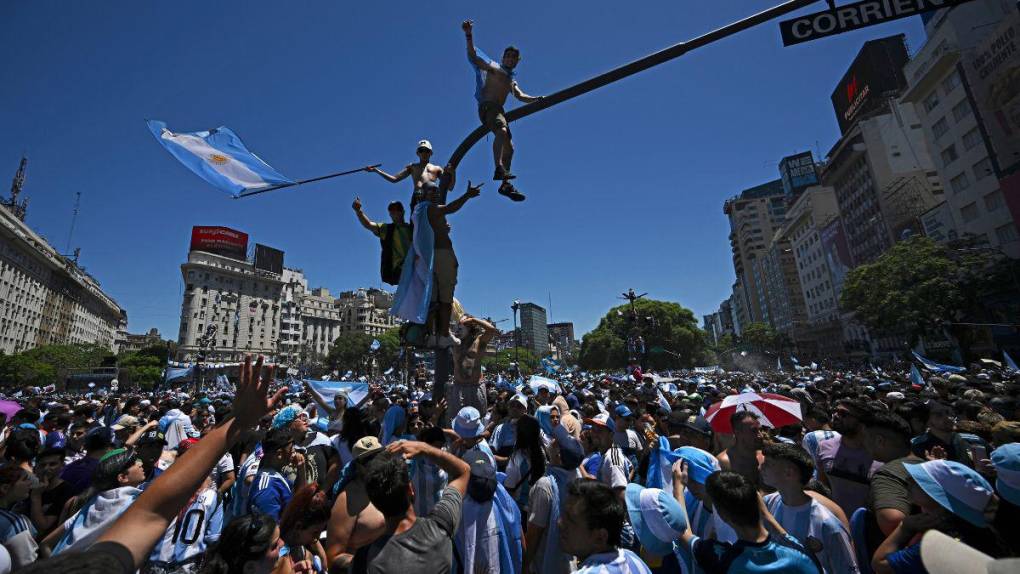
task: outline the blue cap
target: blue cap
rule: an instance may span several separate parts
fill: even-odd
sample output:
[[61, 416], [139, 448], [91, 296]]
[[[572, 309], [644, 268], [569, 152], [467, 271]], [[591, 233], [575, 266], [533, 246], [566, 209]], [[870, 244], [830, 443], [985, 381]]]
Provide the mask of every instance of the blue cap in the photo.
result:
[[475, 408], [470, 406], [466, 406], [459, 411], [453, 422], [453, 430], [462, 438], [473, 438], [481, 435], [484, 431], [484, 424], [481, 419], [479, 411]]
[[625, 496], [628, 514], [636, 535], [644, 548], [650, 553], [657, 556], [667, 556], [673, 552], [673, 541], [679, 539], [687, 529], [687, 517], [682, 507], [671, 495], [660, 489], [654, 488], [645, 488], [640, 485], [631, 483], [626, 488]]
[[632, 412], [627, 405], [623, 404], [617, 406], [614, 410], [616, 416], [622, 417], [624, 418], [633, 416]]
[[999, 447], [991, 452], [990, 459], [996, 470], [997, 476], [995, 486], [1000, 496], [1007, 501], [1014, 505], [1020, 506], [1020, 443], [1009, 443]]
[[993, 494], [993, 488], [982, 476], [972, 469], [958, 462], [938, 459], [918, 464], [905, 464], [906, 470], [927, 495], [948, 511], [962, 518], [977, 527], [984, 528], [988, 523], [983, 513]]
[[690, 446], [686, 446], [674, 450], [674, 454], [678, 455], [681, 459], [687, 462], [688, 466], [688, 477], [699, 484], [704, 484], [709, 476], [715, 472], [722, 470], [716, 457], [709, 453], [701, 449]]

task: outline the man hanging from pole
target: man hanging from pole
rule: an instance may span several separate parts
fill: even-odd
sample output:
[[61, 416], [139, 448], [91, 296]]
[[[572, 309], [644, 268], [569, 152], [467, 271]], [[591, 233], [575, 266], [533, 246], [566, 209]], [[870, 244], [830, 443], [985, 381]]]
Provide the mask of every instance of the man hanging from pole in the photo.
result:
[[477, 82], [475, 95], [479, 105], [478, 112], [482, 124], [494, 134], [493, 151], [495, 167], [494, 180], [503, 180], [498, 192], [514, 201], [523, 201], [526, 197], [516, 190], [509, 181], [515, 177], [510, 171], [514, 149], [511, 135], [503, 107], [509, 94], [513, 93], [514, 97], [524, 103], [531, 103], [542, 98], [528, 95], [521, 90], [515, 78], [515, 69], [520, 60], [520, 51], [512, 45], [504, 50], [501, 63], [496, 63], [475, 48], [473, 41], [473, 21], [467, 20], [461, 24], [466, 38], [468, 59], [475, 68]]
[[[383, 171], [376, 166], [365, 167], [366, 171], [377, 173], [391, 183], [396, 183], [411, 176], [413, 183], [413, 193], [409, 209], [413, 213], [415, 206], [424, 199], [423, 192], [423, 186], [428, 183], [438, 183], [447, 171], [442, 168], [429, 162], [433, 153], [432, 144], [427, 140], [419, 140], [416, 150], [419, 161], [408, 165], [395, 175], [391, 175]], [[452, 169], [447, 176], [451, 180], [447, 185], [448, 189], [453, 188], [455, 184], [454, 176]]]
[[355, 199], [352, 207], [362, 225], [380, 239], [382, 250], [380, 271], [382, 281], [391, 285], [398, 285], [400, 279], [403, 263], [412, 240], [412, 228], [404, 219], [405, 211], [402, 203], [398, 201], [391, 202], [388, 207], [391, 223], [373, 222], [363, 212], [360, 197]]

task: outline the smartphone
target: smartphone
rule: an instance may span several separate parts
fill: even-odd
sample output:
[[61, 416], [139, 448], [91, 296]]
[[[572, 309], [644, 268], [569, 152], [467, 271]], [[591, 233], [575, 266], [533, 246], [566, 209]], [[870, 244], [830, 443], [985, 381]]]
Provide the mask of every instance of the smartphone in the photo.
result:
[[970, 450], [972, 460], [975, 464], [982, 460], [988, 458], [987, 448], [983, 445], [979, 444], [972, 444]]

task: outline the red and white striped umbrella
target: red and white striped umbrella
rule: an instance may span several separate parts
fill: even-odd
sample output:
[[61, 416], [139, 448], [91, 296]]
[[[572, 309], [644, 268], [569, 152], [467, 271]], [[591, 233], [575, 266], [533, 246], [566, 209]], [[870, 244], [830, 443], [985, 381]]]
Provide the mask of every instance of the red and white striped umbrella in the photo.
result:
[[730, 395], [721, 401], [711, 405], [705, 416], [715, 431], [722, 433], [733, 433], [729, 417], [737, 410], [745, 410], [755, 413], [763, 426], [777, 428], [802, 421], [801, 406], [799, 401], [780, 395], [769, 393], [743, 393], [738, 395]]

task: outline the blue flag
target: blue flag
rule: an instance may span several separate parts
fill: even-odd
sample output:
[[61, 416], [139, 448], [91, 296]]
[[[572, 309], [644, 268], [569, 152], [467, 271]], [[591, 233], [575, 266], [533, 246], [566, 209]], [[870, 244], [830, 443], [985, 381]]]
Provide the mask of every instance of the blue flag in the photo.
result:
[[1010, 369], [1015, 371], [1020, 370], [1015, 362], [1007, 352], [1003, 351], [1005, 365]]
[[369, 348], [373, 352], [378, 350], [381, 346], [381, 344], [378, 339], [373, 339], [373, 340]]
[[920, 373], [915, 364], [911, 364], [910, 379], [912, 384], [919, 387], [925, 388], [926, 384], [922, 377]]
[[159, 143], [190, 170], [213, 186], [237, 197], [241, 192], [294, 183], [294, 181], [282, 175], [247, 149], [238, 136], [227, 127], [221, 127], [210, 130], [190, 133], [174, 133], [167, 128], [164, 121], [148, 120], [148, 127]]
[[915, 351], [912, 351], [914, 358], [922, 364], [926, 368], [931, 371], [939, 372], [958, 373], [966, 371], [965, 367], [941, 364], [930, 360], [922, 356]]

